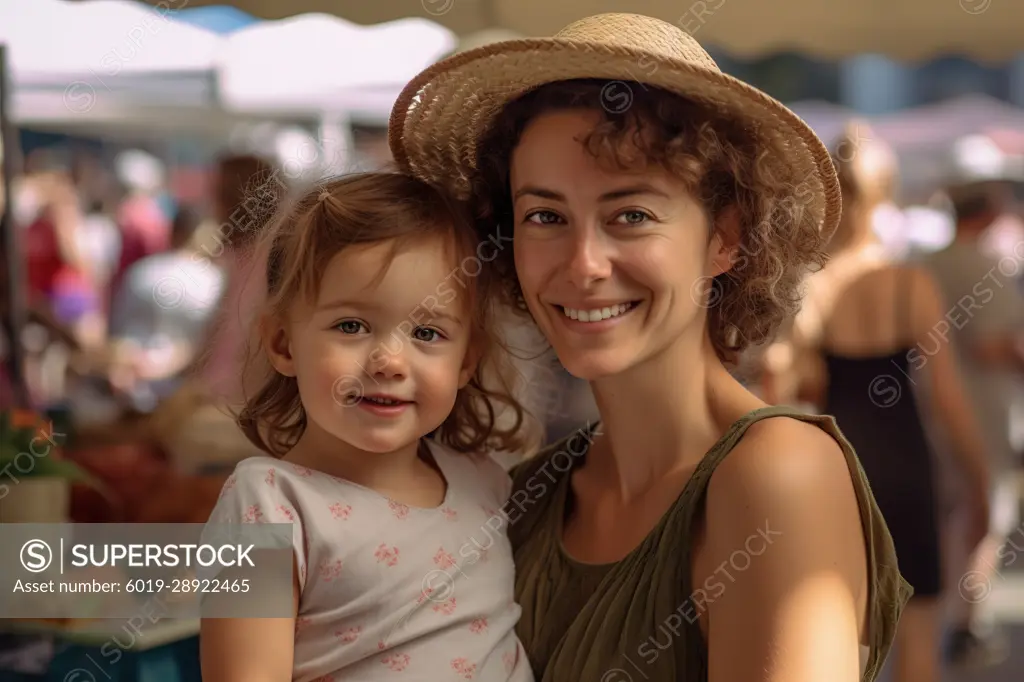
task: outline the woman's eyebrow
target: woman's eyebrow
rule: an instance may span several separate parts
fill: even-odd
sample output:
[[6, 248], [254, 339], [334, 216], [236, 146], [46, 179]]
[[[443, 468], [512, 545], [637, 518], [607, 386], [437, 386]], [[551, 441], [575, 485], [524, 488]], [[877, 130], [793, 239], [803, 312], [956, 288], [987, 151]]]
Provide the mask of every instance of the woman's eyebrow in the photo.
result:
[[[602, 202], [611, 201], [638, 195], [653, 195], [665, 198], [671, 198], [666, 192], [648, 183], [642, 183], [609, 191], [601, 195], [598, 200]], [[544, 199], [565, 202], [565, 196], [558, 192], [540, 187], [527, 185], [517, 190], [513, 196], [514, 201], [524, 196], [530, 195]]]
[[565, 202], [565, 196], [558, 192], [536, 186], [527, 185], [517, 190], [513, 196], [513, 201], [517, 201], [521, 197], [529, 195], [535, 196], [539, 198]]
[[653, 195], [665, 198], [671, 198], [667, 193], [651, 184], [645, 183], [641, 183], [604, 193], [599, 197], [599, 201], [610, 201], [638, 195]]

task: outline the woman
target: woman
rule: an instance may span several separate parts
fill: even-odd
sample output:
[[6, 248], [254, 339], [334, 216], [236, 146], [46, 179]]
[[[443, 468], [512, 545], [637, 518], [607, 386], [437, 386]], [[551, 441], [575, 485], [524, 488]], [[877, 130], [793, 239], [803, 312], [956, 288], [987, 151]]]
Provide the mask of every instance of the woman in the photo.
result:
[[851, 448], [831, 419], [766, 405], [735, 381], [727, 368], [747, 345], [764, 342], [798, 306], [796, 288], [805, 271], [822, 263], [822, 247], [840, 217], [839, 189], [828, 152], [804, 123], [765, 94], [722, 74], [699, 44], [676, 27], [646, 16], [615, 14], [581, 19], [553, 37], [492, 44], [440, 61], [412, 81], [397, 101], [389, 135], [398, 166], [475, 199], [485, 240], [505, 246], [493, 264], [505, 267], [511, 291], [534, 319], [568, 371], [592, 384], [601, 419], [517, 467], [508, 511], [517, 565], [516, 599], [523, 609], [518, 631], [539, 680], [672, 680], [724, 682], [849, 682], [874, 679], [889, 649], [909, 588], [898, 571], [890, 537]]
[[98, 349], [104, 341], [104, 321], [94, 275], [96, 265], [80, 247], [79, 234], [83, 227], [83, 218], [75, 188], [64, 174], [46, 172], [25, 179], [24, 191], [34, 194], [39, 203], [39, 213], [25, 229], [23, 234], [25, 266], [29, 300], [35, 304], [46, 307], [59, 323], [67, 326], [79, 344], [90, 350]]
[[891, 263], [873, 229], [874, 211], [892, 196], [896, 162], [887, 148], [867, 140], [875, 136], [853, 123], [837, 141], [833, 155], [844, 199], [843, 218], [829, 245], [830, 265], [809, 280], [807, 299], [794, 328], [797, 357], [802, 359], [798, 390], [802, 398], [836, 418], [855, 447], [892, 535], [903, 574], [915, 591], [902, 617], [896, 639], [893, 682], [929, 682], [941, 679], [938, 654], [941, 625], [942, 560], [935, 460], [915, 397], [915, 374], [930, 385], [930, 399], [924, 406], [934, 423], [944, 425], [966, 480], [971, 513], [968, 547], [973, 551], [985, 536], [988, 525], [988, 469], [983, 442], [959, 376], [953, 347], [942, 330], [962, 321], [950, 317], [957, 309], [943, 303], [939, 287], [925, 270]]

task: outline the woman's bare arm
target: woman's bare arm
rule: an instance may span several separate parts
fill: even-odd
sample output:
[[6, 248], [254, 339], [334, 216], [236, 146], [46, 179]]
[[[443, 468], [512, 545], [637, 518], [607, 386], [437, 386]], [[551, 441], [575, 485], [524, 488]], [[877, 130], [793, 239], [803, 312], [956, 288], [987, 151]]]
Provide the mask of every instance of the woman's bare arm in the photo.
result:
[[858, 504], [845, 458], [836, 441], [815, 426], [787, 419], [770, 419], [754, 425], [714, 474], [708, 490], [704, 540], [700, 550], [693, 600], [706, 603], [706, 618], [710, 682], [856, 682], [860, 679], [859, 658], [861, 624], [866, 606], [867, 557]]

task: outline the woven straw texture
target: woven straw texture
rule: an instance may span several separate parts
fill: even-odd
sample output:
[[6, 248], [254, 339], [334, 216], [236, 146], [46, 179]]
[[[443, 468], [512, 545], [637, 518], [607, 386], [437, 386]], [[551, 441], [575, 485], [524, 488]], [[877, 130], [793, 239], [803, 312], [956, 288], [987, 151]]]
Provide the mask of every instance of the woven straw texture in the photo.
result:
[[771, 175], [811, 189], [797, 193], [812, 198], [802, 215], [817, 229], [830, 236], [838, 222], [841, 205], [839, 186], [828, 151], [810, 128], [789, 109], [764, 93], [722, 72], [693, 37], [668, 22], [636, 14], [601, 14], [575, 21], [551, 38], [513, 40], [491, 44], [454, 55], [429, 67], [407, 85], [394, 105], [389, 126], [389, 142], [395, 161], [404, 170], [466, 198], [475, 168], [477, 143], [507, 103], [546, 83], [581, 78], [604, 78], [610, 80], [605, 108], [620, 113], [628, 108], [634, 81], [658, 87], [704, 103], [730, 118], [744, 121], [762, 142], [762, 161]]

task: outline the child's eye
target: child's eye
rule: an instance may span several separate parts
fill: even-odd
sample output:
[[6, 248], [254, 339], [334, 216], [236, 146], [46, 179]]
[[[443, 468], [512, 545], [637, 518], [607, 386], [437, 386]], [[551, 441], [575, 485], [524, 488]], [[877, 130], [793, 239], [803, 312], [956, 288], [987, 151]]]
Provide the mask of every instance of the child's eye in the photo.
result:
[[555, 224], [562, 219], [559, 215], [551, 211], [545, 210], [538, 210], [529, 213], [524, 217], [524, 221], [544, 225]]
[[354, 320], [344, 320], [336, 325], [337, 329], [346, 334], [357, 334], [364, 326], [361, 322]]
[[438, 340], [443, 337], [440, 332], [432, 328], [426, 327], [418, 327], [413, 332], [412, 336], [416, 340], [428, 343]]
[[649, 220], [653, 220], [652, 216], [643, 210], [631, 209], [622, 212], [616, 216], [615, 222], [619, 224], [634, 225], [639, 225]]

